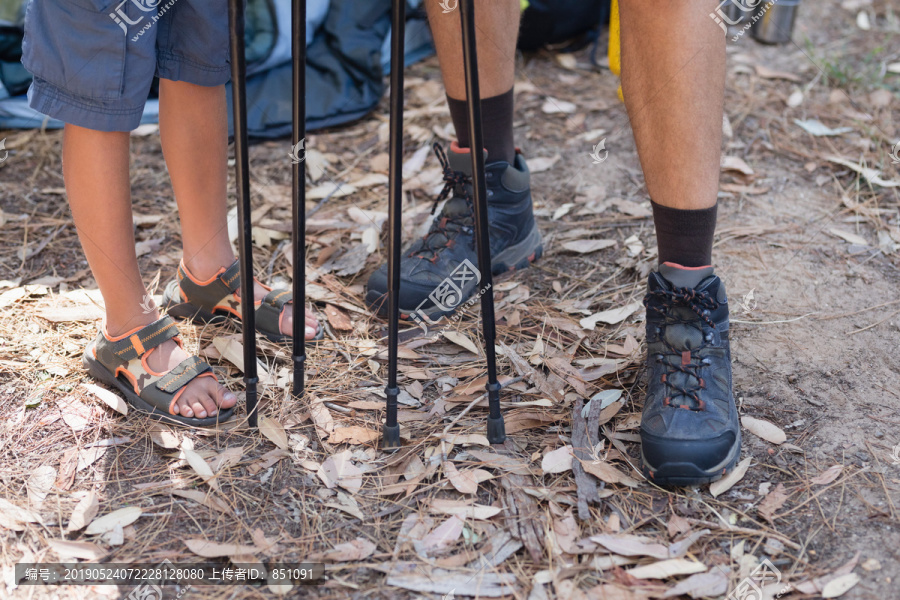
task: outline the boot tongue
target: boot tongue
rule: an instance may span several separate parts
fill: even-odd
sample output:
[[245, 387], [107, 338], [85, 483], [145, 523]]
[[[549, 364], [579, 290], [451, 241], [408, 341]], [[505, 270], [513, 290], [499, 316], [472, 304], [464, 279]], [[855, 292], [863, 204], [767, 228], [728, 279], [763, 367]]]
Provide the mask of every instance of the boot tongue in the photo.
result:
[[[470, 178], [472, 175], [472, 158], [469, 148], [460, 148], [456, 142], [453, 142], [450, 147], [450, 151], [448, 154], [448, 161], [452, 170], [461, 172]], [[487, 164], [488, 158], [486, 149], [484, 155], [485, 164]]]
[[659, 265], [659, 273], [668, 282], [675, 287], [694, 289], [698, 287], [704, 280], [714, 274], [714, 268], [711, 266], [696, 268], [687, 268], [675, 263], [666, 262]]

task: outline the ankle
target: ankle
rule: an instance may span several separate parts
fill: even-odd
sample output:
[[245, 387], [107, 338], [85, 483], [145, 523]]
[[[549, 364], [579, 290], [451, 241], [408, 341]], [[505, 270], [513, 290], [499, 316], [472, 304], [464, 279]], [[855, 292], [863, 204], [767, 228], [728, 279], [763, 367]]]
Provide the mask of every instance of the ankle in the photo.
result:
[[223, 268], [227, 268], [234, 262], [234, 256], [230, 252], [226, 255], [223, 253], [198, 253], [192, 254], [185, 251], [183, 261], [184, 266], [190, 274], [198, 280], [205, 281], [213, 277]]
[[132, 311], [110, 310], [108, 307], [103, 325], [106, 335], [112, 338], [118, 337], [139, 327], [143, 327], [159, 320], [161, 316], [155, 305], [149, 305], [136, 311]]

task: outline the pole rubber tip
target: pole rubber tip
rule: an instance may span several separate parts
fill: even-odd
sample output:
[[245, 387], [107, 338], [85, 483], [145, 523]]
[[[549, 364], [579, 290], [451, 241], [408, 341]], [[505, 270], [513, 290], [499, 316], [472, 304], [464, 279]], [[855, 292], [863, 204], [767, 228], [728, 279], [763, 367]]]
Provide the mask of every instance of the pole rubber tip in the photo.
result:
[[402, 446], [400, 438], [400, 430], [399, 425], [391, 426], [384, 425], [383, 428], [383, 432], [382, 449], [387, 451], [392, 450], [397, 450]]
[[505, 425], [503, 417], [501, 416], [496, 418], [488, 417], [487, 422], [487, 435], [488, 439], [491, 444], [501, 444], [505, 442], [506, 438]]

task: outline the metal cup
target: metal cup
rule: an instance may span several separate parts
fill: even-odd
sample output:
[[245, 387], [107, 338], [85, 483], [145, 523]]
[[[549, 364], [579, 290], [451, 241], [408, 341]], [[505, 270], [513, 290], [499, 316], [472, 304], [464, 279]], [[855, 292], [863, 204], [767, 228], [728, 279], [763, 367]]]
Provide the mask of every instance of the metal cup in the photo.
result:
[[768, 44], [781, 44], [789, 42], [791, 38], [800, 0], [774, 0], [773, 4], [767, 6], [765, 13], [753, 24], [751, 34], [757, 41]]

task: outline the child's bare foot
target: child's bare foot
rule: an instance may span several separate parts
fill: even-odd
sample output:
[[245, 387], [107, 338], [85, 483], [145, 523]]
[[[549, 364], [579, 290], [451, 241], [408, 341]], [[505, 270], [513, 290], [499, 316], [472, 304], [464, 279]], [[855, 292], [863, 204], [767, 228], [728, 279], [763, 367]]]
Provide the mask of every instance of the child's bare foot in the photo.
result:
[[[225, 410], [234, 406], [237, 401], [236, 396], [212, 377], [197, 377], [187, 384], [176, 403], [175, 412], [185, 417], [205, 418], [214, 416], [220, 408]], [[146, 357], [146, 364], [153, 371], [157, 373], [165, 373], [176, 367], [184, 360], [190, 357], [174, 340], [169, 340], [150, 350]], [[121, 332], [114, 329], [107, 322], [107, 334], [113, 337], [130, 329], [125, 327]], [[158, 319], [160, 315], [153, 313], [144, 316], [149, 323]]]

